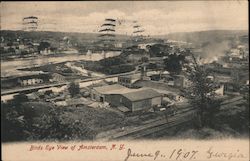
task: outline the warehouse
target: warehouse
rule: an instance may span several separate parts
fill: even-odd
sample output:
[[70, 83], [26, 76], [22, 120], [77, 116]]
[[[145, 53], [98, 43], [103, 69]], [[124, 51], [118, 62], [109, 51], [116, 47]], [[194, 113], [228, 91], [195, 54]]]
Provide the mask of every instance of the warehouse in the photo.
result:
[[111, 106], [116, 107], [121, 110], [125, 112], [130, 111], [135, 112], [133, 111], [138, 111], [146, 109], [148, 109], [154, 106], [161, 105], [162, 101], [162, 94], [152, 89], [147, 88], [131, 89], [118, 84], [113, 84], [115, 85], [110, 85], [98, 87], [94, 87], [91, 91], [91, 96], [92, 100], [95, 100], [101, 102], [108, 102]]
[[121, 85], [117, 84], [112, 84], [114, 85], [109, 85], [97, 87], [95, 87], [92, 89], [91, 90], [91, 96], [92, 100], [95, 100], [101, 102], [105, 102], [106, 100], [106, 96], [110, 94], [117, 94], [126, 93], [130, 91], [132, 89], [129, 89]]
[[123, 109], [125, 111], [123, 112], [130, 111], [134, 112], [136, 111], [145, 110], [150, 108], [154, 106], [161, 105], [162, 101], [162, 95], [154, 90], [152, 89], [138, 89], [127, 93], [116, 94], [112, 94], [106, 97], [106, 101], [110, 103], [111, 106], [115, 106], [119, 109]]

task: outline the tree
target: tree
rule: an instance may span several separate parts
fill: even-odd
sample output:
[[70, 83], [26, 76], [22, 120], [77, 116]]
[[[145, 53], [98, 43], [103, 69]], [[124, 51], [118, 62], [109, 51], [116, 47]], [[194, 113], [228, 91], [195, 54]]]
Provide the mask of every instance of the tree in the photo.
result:
[[1, 116], [2, 134], [2, 140], [5, 141], [15, 141], [24, 139], [26, 136], [27, 123], [24, 117], [24, 110], [22, 105], [23, 103], [28, 101], [28, 99], [26, 95], [24, 94], [19, 94], [14, 96], [13, 100], [9, 101], [6, 103], [1, 102]]
[[175, 53], [170, 55], [165, 59], [164, 58], [165, 69], [171, 73], [169, 74], [179, 74], [182, 70], [182, 66], [185, 61], [185, 56], [183, 54], [179, 54]]
[[159, 57], [168, 56], [170, 51], [173, 49], [167, 44], [155, 44], [153, 45], [147, 46], [147, 48], [151, 57]]
[[10, 100], [10, 107], [11, 105], [13, 109], [14, 108], [17, 112], [22, 113], [23, 113], [23, 108], [21, 108], [21, 105], [25, 102], [29, 101], [28, 97], [24, 94], [20, 93], [20, 94], [14, 96], [12, 100]]
[[100, 60], [100, 65], [104, 67], [104, 68], [112, 66], [117, 65], [125, 64], [126, 63], [124, 58], [120, 56], [115, 56], [117, 57], [111, 57]]
[[61, 109], [57, 109], [51, 108], [49, 111], [49, 113], [40, 117], [38, 123], [32, 125], [32, 135], [30, 135], [29, 139], [32, 140], [52, 140], [69, 140], [76, 139], [74, 140], [81, 139], [88, 140], [93, 139], [94, 134], [95, 135], [94, 131], [87, 126], [87, 122], [86, 124], [82, 122], [82, 120], [69, 119], [67, 116], [63, 115], [65, 110]]
[[193, 66], [190, 66], [187, 73], [192, 83], [192, 85], [187, 91], [187, 96], [189, 96], [190, 101], [192, 105], [196, 108], [197, 108], [198, 120], [198, 124], [200, 128], [206, 126], [213, 126], [213, 122], [214, 116], [218, 111], [220, 106], [219, 107], [219, 102], [215, 100], [214, 96], [215, 88], [215, 83], [206, 77], [210, 74], [206, 70], [198, 64], [193, 54], [191, 52], [191, 56], [193, 61]]
[[80, 93], [80, 90], [79, 83], [71, 82], [69, 85], [69, 86], [68, 90], [72, 98], [73, 97], [74, 97]]
[[45, 49], [50, 47], [51, 46], [49, 42], [41, 42], [38, 47], [38, 51], [40, 51], [45, 50]]
[[14, 96], [12, 101], [16, 104], [20, 104], [24, 102], [27, 102], [28, 101], [28, 97], [24, 94], [20, 93], [22, 94], [19, 94]]

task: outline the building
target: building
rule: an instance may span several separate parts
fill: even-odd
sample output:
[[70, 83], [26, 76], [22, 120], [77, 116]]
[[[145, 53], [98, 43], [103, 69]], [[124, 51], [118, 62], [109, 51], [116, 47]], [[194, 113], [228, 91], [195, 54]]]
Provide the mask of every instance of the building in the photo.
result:
[[178, 88], [174, 88], [174, 86], [171, 86], [163, 82], [156, 81], [144, 80], [140, 80], [136, 82], [135, 81], [134, 86], [150, 89], [152, 89], [163, 95], [163, 99], [165, 97], [171, 98], [170, 99], [177, 102], [181, 102], [185, 99], [181, 93], [180, 89]]
[[218, 74], [214, 74], [213, 77], [213, 81], [219, 83], [224, 84], [222, 83], [233, 82], [233, 78], [229, 75]]
[[19, 86], [26, 86], [40, 84], [44, 83], [49, 82], [50, 77], [51, 77], [49, 73], [48, 73], [42, 72], [44, 73], [30, 73], [32, 74], [26, 73], [20, 74], [13, 76], [9, 77], [1, 78], [1, 84], [2, 88], [11, 88]]
[[131, 88], [134, 87], [133, 85], [136, 81], [141, 80], [150, 80], [152, 79], [148, 76], [147, 75], [147, 71], [146, 66], [145, 64], [141, 64], [143, 65], [139, 66], [140, 71], [140, 75], [139, 73], [137, 74], [129, 75], [119, 76], [118, 79], [118, 84], [120, 84], [127, 87]]
[[33, 85], [43, 83], [43, 79], [33, 78], [23, 79], [19, 78], [21, 79], [18, 79], [18, 84], [19, 82], [21, 86]]
[[162, 94], [152, 89], [147, 89], [143, 88], [137, 89], [131, 89], [118, 84], [113, 84], [115, 85], [110, 85], [98, 87], [94, 87], [91, 91], [91, 98], [94, 100], [101, 102], [108, 102], [111, 106], [116, 107], [122, 111], [125, 112], [130, 111], [134, 112], [135, 111], [145, 110], [150, 108], [154, 106], [161, 105], [162, 101]]
[[39, 74], [32, 74], [19, 77], [18, 78], [17, 80], [18, 84], [22, 85], [20, 86], [25, 86], [39, 84], [46, 82], [48, 82], [50, 77], [50, 74], [48, 73], [41, 73]]
[[161, 74], [160, 77], [160, 79], [167, 83], [167, 85], [172, 86], [174, 86], [175, 85], [174, 78], [168, 74]]
[[134, 82], [139, 81], [137, 80], [141, 80], [141, 74], [133, 74], [135, 75], [131, 75], [119, 76], [118, 79], [118, 83], [124, 86], [128, 87], [132, 87]]
[[107, 97], [107, 102], [109, 102], [111, 106], [114, 106], [121, 110], [122, 110], [125, 112], [129, 111], [133, 112], [138, 111], [150, 109], [152, 107], [156, 106], [161, 105], [162, 101], [162, 95], [156, 91], [152, 89], [139, 89], [141, 90], [137, 90], [126, 93], [116, 94], [112, 94]]
[[121, 85], [117, 84], [112, 84], [114, 85], [108, 85], [97, 87], [93, 87], [91, 90], [91, 96], [92, 100], [95, 100], [101, 102], [105, 102], [106, 100], [106, 96], [110, 94], [125, 93], [130, 91], [132, 89], [129, 89]]
[[175, 75], [174, 78], [174, 86], [177, 87], [182, 88], [186, 88], [191, 86], [192, 82], [189, 80], [183, 75]]

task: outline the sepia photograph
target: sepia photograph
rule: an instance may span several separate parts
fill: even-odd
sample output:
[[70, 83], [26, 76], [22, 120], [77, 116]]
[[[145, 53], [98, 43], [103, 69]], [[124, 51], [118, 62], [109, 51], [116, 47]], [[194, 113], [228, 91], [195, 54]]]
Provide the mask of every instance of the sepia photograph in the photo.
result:
[[[39, 2], [31, 1], [12, 2], [2, 1], [0, 5], [0, 21], [1, 85], [1, 139], [3, 148], [4, 160], [27, 160], [29, 156], [38, 157], [31, 160], [45, 160], [44, 155], [50, 150], [51, 159], [53, 154], [62, 155], [60, 160], [68, 160], [71, 153], [65, 154], [66, 150], [77, 151], [72, 153], [72, 160], [117, 160], [156, 160], [160, 161], [185, 160], [201, 160], [222, 161], [226, 160], [249, 161], [249, 50], [248, 1], [242, 0], [228, 1], [68, 1], [43, 1]], [[204, 158], [201, 150], [187, 149], [188, 145], [195, 147], [204, 146]], [[157, 144], [163, 149], [148, 152], [148, 148]], [[85, 157], [76, 158], [81, 150], [87, 151]], [[215, 152], [212, 146], [208, 146], [204, 143], [213, 145], [217, 149], [227, 151]], [[15, 156], [10, 153], [20, 144]], [[98, 151], [104, 157], [98, 157], [93, 154]], [[187, 140], [192, 140], [195, 144], [189, 144]], [[223, 144], [219, 141], [231, 140]], [[171, 149], [169, 145], [175, 145], [175, 149]], [[111, 154], [117, 157], [111, 159]], [[74, 146], [71, 142], [78, 143]], [[163, 153], [165, 148], [167, 155]], [[116, 148], [118, 153], [113, 152]], [[132, 148], [137, 149], [135, 153]]]

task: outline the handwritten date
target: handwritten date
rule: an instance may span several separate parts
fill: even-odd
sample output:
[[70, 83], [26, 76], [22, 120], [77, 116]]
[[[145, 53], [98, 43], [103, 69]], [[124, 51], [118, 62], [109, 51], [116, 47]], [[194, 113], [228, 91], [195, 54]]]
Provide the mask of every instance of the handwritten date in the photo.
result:
[[196, 159], [196, 154], [197, 156], [198, 152], [197, 150], [187, 151], [183, 150], [185, 149], [174, 149], [168, 154], [161, 153], [159, 150], [155, 151], [155, 153], [138, 153], [134, 152], [129, 148], [127, 152], [127, 155], [124, 161], [128, 161], [131, 158], [153, 158], [153, 160], [160, 159], [162, 159], [161, 160], [165, 158], [167, 161], [168, 159], [175, 160], [192, 160]]

